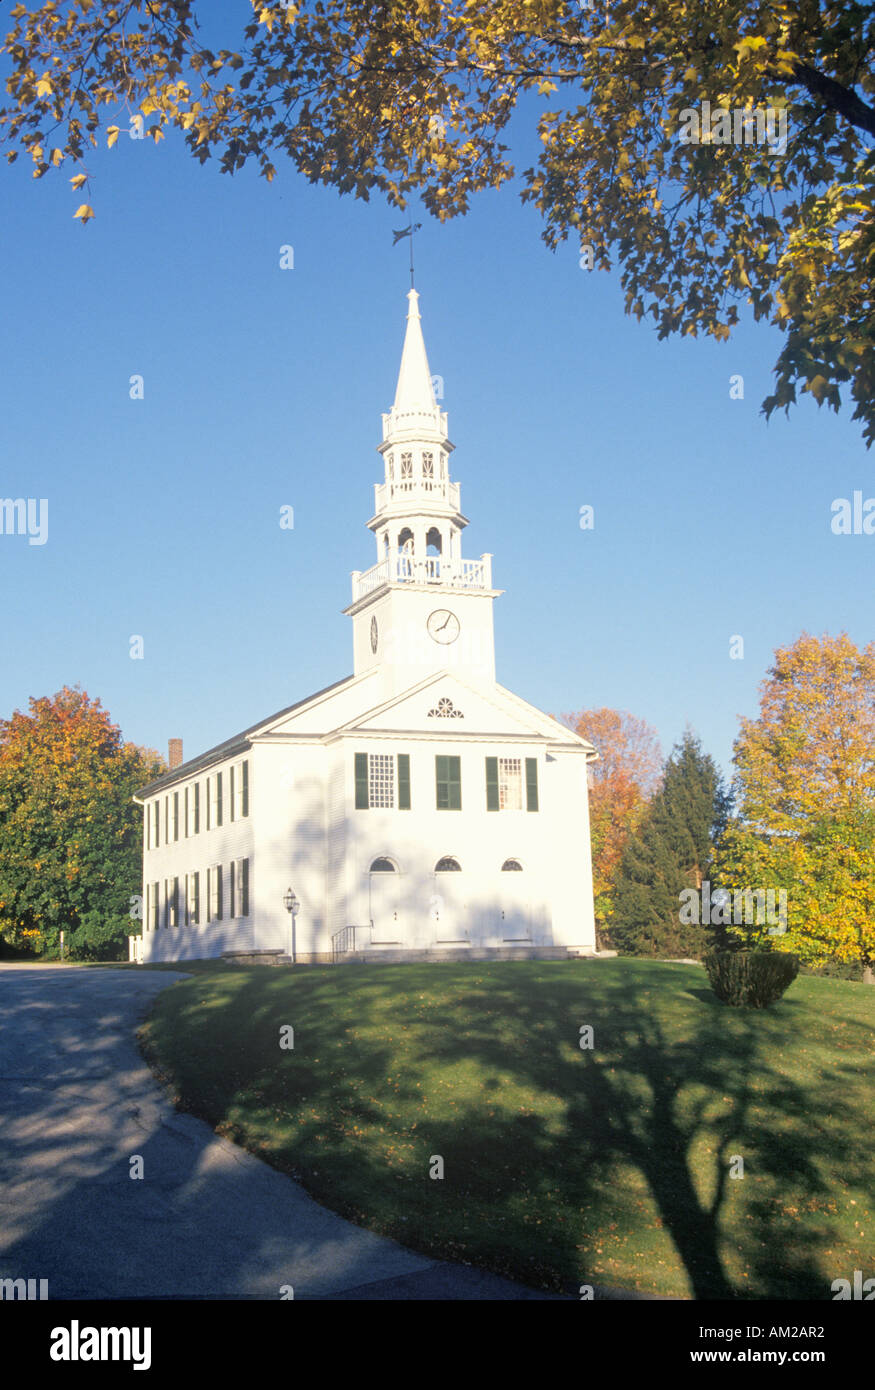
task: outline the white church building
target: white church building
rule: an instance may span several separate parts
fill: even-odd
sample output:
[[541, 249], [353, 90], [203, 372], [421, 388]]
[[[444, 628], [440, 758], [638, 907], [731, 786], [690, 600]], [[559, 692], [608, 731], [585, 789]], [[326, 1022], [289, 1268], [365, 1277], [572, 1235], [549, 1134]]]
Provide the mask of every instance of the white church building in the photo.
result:
[[383, 476], [368, 523], [376, 544], [376, 564], [352, 574], [353, 674], [259, 722], [186, 763], [177, 740], [171, 742], [171, 770], [138, 793], [144, 811], [143, 936], [131, 939], [134, 957], [150, 962], [214, 957], [303, 962], [374, 959], [556, 957], [595, 951], [587, 766], [598, 755], [587, 741], [497, 683], [494, 653], [492, 555], [463, 558], [460, 485], [451, 481], [447, 417], [435, 400], [415, 289], [411, 291], [395, 404], [383, 418]]

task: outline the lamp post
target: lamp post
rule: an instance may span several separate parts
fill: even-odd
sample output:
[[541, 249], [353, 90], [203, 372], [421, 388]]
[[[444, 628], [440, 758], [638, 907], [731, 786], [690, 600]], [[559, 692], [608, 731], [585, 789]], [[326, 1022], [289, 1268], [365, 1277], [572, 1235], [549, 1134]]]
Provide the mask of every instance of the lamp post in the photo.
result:
[[300, 903], [295, 894], [293, 889], [289, 887], [286, 892], [283, 899], [284, 904], [290, 916], [290, 952], [292, 963], [296, 963], [295, 919]]

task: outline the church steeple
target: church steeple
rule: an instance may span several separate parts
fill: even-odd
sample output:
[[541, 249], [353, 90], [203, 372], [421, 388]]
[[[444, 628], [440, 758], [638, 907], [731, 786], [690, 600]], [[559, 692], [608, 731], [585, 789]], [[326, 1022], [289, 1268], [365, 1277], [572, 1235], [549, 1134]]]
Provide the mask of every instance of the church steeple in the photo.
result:
[[419, 296], [415, 289], [411, 289], [408, 294], [409, 305], [405, 338], [394, 403], [391, 414], [395, 418], [417, 414], [432, 417], [437, 409], [422, 331], [418, 302]]
[[[387, 689], [402, 687], [429, 670], [452, 666], [480, 679], [494, 680], [494, 650], [492, 632], [492, 600], [500, 593], [492, 588], [490, 553], [472, 561], [462, 557], [461, 536], [469, 521], [460, 510], [460, 486], [449, 478], [449, 460], [454, 447], [448, 437], [447, 415], [437, 403], [422, 331], [418, 292], [409, 290], [407, 324], [394, 402], [390, 411], [382, 415], [383, 438], [378, 450], [384, 461], [384, 481], [375, 485], [375, 512], [367, 524], [376, 540], [377, 563], [364, 573], [354, 570], [352, 604], [346, 611], [354, 620], [356, 674], [375, 665], [381, 667]], [[393, 633], [392, 643], [387, 645], [386, 631]]]
[[385, 559], [393, 550], [419, 562], [440, 557], [445, 563], [460, 557], [460, 532], [469, 523], [459, 510], [459, 486], [449, 480], [449, 458], [454, 446], [448, 439], [447, 416], [437, 404], [423, 336], [417, 290], [409, 290], [407, 324], [394, 402], [390, 411], [383, 414], [383, 441], [378, 448], [384, 459], [384, 483], [375, 487], [375, 516], [367, 523], [377, 538], [378, 560]]

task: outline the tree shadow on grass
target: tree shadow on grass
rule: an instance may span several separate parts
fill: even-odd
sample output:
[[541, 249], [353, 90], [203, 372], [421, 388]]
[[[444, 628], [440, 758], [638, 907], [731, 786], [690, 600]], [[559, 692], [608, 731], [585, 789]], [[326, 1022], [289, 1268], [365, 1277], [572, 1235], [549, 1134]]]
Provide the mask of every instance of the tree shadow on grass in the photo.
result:
[[[615, 1272], [648, 1291], [688, 1293], [699, 1299], [828, 1297], [821, 1257], [838, 1235], [832, 1203], [837, 1136], [841, 1136], [843, 1180], [850, 1186], [866, 1185], [865, 1117], [849, 1095], [836, 1095], [834, 1075], [802, 1084], [792, 1076], [791, 1043], [816, 1026], [817, 1014], [791, 997], [767, 1011], [728, 1009], [706, 991], [687, 987], [692, 967], [603, 964], [348, 966], [224, 982], [218, 1004], [213, 986], [189, 982], [162, 1023], [165, 994], [154, 1027], [173, 1048], [182, 1094], [275, 1165], [301, 1178], [311, 1193], [337, 1211], [426, 1252], [464, 1260], [546, 1287], [572, 1289], [582, 1283], [621, 1282]], [[294, 1052], [280, 1052], [277, 1031], [283, 1023], [296, 1026]], [[594, 1029], [593, 1048], [579, 1047], [581, 1025]], [[429, 1177], [436, 1155], [443, 1160], [444, 1177]], [[851, 1040], [866, 1030], [845, 1019]], [[217, 1029], [235, 1044], [216, 1048]]]

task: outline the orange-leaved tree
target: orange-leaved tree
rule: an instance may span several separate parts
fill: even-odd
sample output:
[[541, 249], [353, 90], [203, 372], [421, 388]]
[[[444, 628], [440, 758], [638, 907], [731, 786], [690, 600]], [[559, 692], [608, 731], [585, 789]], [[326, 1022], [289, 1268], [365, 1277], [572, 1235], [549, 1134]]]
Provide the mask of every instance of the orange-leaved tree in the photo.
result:
[[613, 909], [612, 896], [624, 847], [630, 835], [639, 826], [644, 809], [659, 784], [663, 759], [657, 733], [649, 724], [627, 712], [602, 707], [563, 715], [561, 721], [592, 743], [600, 756], [589, 768], [590, 823], [596, 924], [601, 943], [608, 944], [611, 914]]
[[39, 952], [54, 952], [63, 929], [73, 956], [115, 958], [123, 952], [125, 934], [136, 925], [129, 917], [131, 898], [139, 894], [142, 813], [132, 802], [133, 793], [164, 769], [158, 753], [126, 743], [100, 702], [81, 690], [65, 687], [54, 696], [30, 699], [28, 714], [17, 710], [9, 720], [0, 719], [0, 934], [14, 946], [30, 946]]

